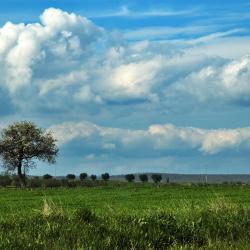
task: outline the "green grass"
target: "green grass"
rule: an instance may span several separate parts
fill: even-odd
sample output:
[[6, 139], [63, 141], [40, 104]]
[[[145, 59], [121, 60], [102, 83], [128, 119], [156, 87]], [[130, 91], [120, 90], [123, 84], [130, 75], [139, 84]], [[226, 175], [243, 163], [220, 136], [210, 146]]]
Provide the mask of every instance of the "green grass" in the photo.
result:
[[176, 249], [203, 249], [250, 249], [250, 185], [230, 185], [186, 186], [175, 185], [157, 186], [149, 184], [132, 183], [130, 184], [109, 182], [108, 186], [90, 187], [38, 189], [20, 189], [0, 188], [0, 249], [144, 249], [165, 249], [169, 248]]

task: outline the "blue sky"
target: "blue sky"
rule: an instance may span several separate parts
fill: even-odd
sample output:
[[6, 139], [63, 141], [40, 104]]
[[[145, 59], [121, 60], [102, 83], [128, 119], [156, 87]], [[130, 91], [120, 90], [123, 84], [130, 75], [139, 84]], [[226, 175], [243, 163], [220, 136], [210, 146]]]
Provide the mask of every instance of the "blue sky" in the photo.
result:
[[[156, 3], [150, 1], [65, 1], [32, 1], [11, 0], [0, 3], [0, 128], [5, 127], [12, 122], [22, 120], [30, 120], [53, 132], [58, 140], [60, 153], [56, 167], [57, 174], [78, 173], [86, 171], [90, 174], [98, 174], [107, 171], [113, 174], [136, 172], [202, 173], [206, 170], [210, 173], [249, 173], [250, 163], [250, 51], [249, 42], [250, 4], [245, 1], [160, 1]], [[42, 164], [36, 170], [32, 170], [32, 174], [54, 173], [55, 168]]]

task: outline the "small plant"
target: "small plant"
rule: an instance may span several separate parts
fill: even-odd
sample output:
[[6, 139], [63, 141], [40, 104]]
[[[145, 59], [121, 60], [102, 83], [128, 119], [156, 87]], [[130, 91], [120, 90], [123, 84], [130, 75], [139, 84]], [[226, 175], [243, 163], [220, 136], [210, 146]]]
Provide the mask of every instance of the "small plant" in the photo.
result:
[[81, 181], [85, 180], [88, 176], [87, 173], [81, 173], [80, 176], [79, 176]]
[[110, 177], [109, 173], [105, 173], [101, 175], [102, 179], [105, 181], [109, 180], [110, 178]]
[[90, 177], [92, 181], [95, 181], [97, 178], [97, 176], [95, 175], [91, 175]]
[[0, 186], [5, 187], [11, 184], [12, 180], [11, 179], [8, 175], [3, 175], [5, 176], [0, 176]]
[[33, 179], [29, 179], [27, 182], [27, 187], [31, 188], [35, 188], [42, 187], [42, 181], [41, 180], [36, 178], [31, 178]]
[[53, 177], [53, 176], [49, 174], [45, 174], [44, 176], [43, 174], [43, 179], [46, 180], [54, 178]]
[[135, 178], [136, 177], [132, 174], [127, 174], [126, 176], [125, 174], [125, 178], [128, 182], [132, 182]]
[[62, 186], [62, 181], [55, 179], [48, 179], [44, 180], [44, 187], [49, 188], [59, 187]]
[[158, 183], [161, 182], [162, 178], [163, 177], [159, 174], [152, 174], [151, 177], [154, 182], [154, 183]]
[[143, 182], [148, 182], [148, 176], [145, 174], [141, 174], [140, 176], [139, 174], [139, 179]]
[[76, 218], [78, 222], [85, 223], [89, 223], [93, 222], [96, 218], [96, 216], [89, 208], [83, 207], [76, 210], [75, 214], [75, 218]]
[[56, 205], [52, 200], [47, 200], [49, 199], [45, 198], [43, 200], [43, 206], [41, 212], [41, 213], [44, 217], [55, 216], [63, 216], [64, 212], [62, 208], [62, 207]]

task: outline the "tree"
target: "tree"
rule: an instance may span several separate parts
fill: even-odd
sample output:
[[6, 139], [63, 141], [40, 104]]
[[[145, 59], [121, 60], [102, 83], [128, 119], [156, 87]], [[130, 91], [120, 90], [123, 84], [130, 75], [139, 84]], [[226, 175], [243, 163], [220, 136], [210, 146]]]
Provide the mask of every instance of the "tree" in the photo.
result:
[[73, 180], [77, 177], [73, 174], [67, 174], [66, 178], [69, 180]]
[[106, 181], [109, 180], [110, 176], [108, 173], [105, 173], [101, 175], [102, 179]]
[[140, 175], [139, 176], [140, 180], [143, 182], [148, 182], [148, 176], [146, 174], [142, 174]]
[[48, 180], [48, 179], [52, 179], [53, 177], [53, 176], [49, 174], [45, 174], [44, 176], [43, 174], [43, 179]]
[[32, 168], [36, 167], [36, 160], [47, 162], [51, 164], [55, 163], [55, 160], [58, 153], [58, 149], [56, 145], [56, 141], [51, 133], [37, 127], [33, 122], [23, 121], [12, 124], [3, 130], [0, 137], [0, 155], [2, 159], [3, 165], [8, 171], [13, 171], [17, 170], [18, 177], [23, 185], [25, 185], [25, 175], [28, 170]]
[[81, 181], [86, 179], [88, 177], [87, 173], [81, 173], [80, 176], [79, 176]]
[[93, 180], [91, 181], [95, 181], [97, 178], [97, 176], [96, 175], [92, 175], [89, 177]]
[[151, 179], [152, 177], [152, 180], [156, 183], [161, 182], [162, 178], [163, 177], [159, 174], [152, 174]]
[[127, 174], [126, 176], [125, 174], [125, 178], [128, 182], [132, 182], [135, 178], [136, 177], [132, 174]]

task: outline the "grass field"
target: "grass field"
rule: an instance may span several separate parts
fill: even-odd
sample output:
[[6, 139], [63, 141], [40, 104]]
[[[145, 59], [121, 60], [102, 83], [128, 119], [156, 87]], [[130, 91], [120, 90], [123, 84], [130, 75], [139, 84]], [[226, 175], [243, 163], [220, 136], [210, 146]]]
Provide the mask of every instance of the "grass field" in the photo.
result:
[[36, 189], [18, 189], [4, 188], [0, 189], [0, 249], [113, 249], [165, 249], [169, 248], [176, 249], [226, 249], [250, 249], [250, 189], [249, 185], [204, 185], [198, 186], [170, 185], [156, 186], [151, 184], [131, 183], [116, 183], [110, 182], [107, 186], [91, 187]]

